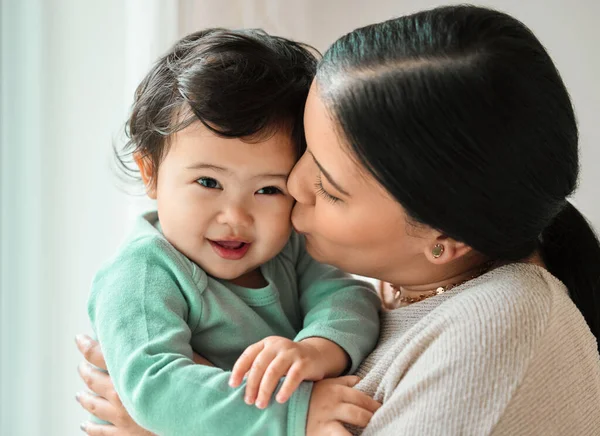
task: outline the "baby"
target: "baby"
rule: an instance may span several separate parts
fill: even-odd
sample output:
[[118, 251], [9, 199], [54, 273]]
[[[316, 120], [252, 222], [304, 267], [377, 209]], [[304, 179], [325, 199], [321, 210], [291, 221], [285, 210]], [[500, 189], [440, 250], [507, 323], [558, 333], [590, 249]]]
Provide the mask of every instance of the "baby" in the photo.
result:
[[[292, 230], [290, 216], [294, 202], [286, 187], [287, 178], [305, 147], [302, 124], [304, 104], [316, 67], [316, 59], [306, 46], [259, 31], [232, 31], [213, 28], [184, 37], [157, 62], [138, 87], [128, 127], [129, 139], [125, 149], [135, 160], [148, 196], [157, 201], [157, 211], [143, 215], [116, 255], [100, 269], [93, 281], [89, 303], [89, 315], [116, 389], [125, 407], [139, 424], [160, 435], [209, 434], [303, 434], [313, 381], [353, 372], [372, 349], [378, 337], [380, 301], [371, 287], [330, 266], [317, 263], [305, 251], [303, 237]], [[207, 359], [215, 366], [194, 364], [194, 351]], [[276, 401], [269, 401], [276, 391]]]

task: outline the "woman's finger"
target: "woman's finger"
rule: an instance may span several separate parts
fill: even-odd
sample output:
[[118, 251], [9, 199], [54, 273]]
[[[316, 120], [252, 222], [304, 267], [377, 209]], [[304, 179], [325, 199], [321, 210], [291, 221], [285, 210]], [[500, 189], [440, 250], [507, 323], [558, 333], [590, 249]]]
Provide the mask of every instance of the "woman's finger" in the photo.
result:
[[279, 391], [276, 398], [277, 402], [281, 403], [285, 403], [291, 396], [299, 386], [304, 379], [302, 371], [302, 367], [300, 363], [295, 363], [287, 372], [286, 378]]
[[117, 428], [111, 425], [106, 425], [89, 422], [81, 423], [81, 430], [85, 432], [88, 436], [120, 436]]
[[79, 373], [84, 382], [91, 391], [107, 400], [116, 406], [121, 407], [121, 402], [115, 390], [110, 376], [106, 373], [95, 368], [86, 362], [82, 362], [78, 367]]
[[338, 384], [349, 387], [354, 387], [360, 380], [359, 376], [351, 375], [350, 376], [346, 376], [338, 377], [331, 379], [325, 380], [321, 383], [334, 384]]
[[289, 358], [279, 355], [271, 362], [266, 370], [259, 387], [258, 396], [256, 402], [256, 406], [260, 409], [266, 408], [275, 390], [281, 379], [288, 371], [292, 365], [292, 362]]
[[366, 394], [357, 390], [344, 388], [343, 399], [345, 403], [351, 404], [368, 411], [374, 413], [381, 407], [381, 403], [378, 402]]
[[348, 424], [358, 426], [363, 428], [367, 426], [373, 415], [373, 412], [370, 411], [353, 404], [346, 403], [336, 407], [334, 413], [333, 417], [337, 420]]
[[111, 405], [106, 399], [86, 392], [81, 392], [76, 395], [76, 399], [84, 409], [93, 415], [102, 420], [114, 423], [117, 417], [117, 412], [114, 406]]
[[250, 370], [255, 360], [264, 348], [264, 342], [261, 341], [250, 346], [245, 350], [235, 363], [230, 377], [229, 384], [232, 387], [238, 387], [242, 382], [244, 377]]
[[[336, 436], [351, 436], [351, 434], [340, 422], [334, 421], [326, 424], [322, 426], [318, 433], [319, 435]], [[314, 434], [315, 433], [311, 433], [311, 436]]]
[[193, 359], [194, 363], [206, 366], [209, 366], [214, 367], [214, 365], [208, 360], [202, 356], [195, 352], [193, 354]]
[[88, 336], [83, 334], [81, 334], [76, 336], [76, 344], [79, 350], [83, 355], [85, 359], [93, 365], [97, 367], [101, 368], [105, 370], [107, 369], [103, 354], [99, 343]]
[[253, 363], [247, 378], [245, 401], [248, 405], [252, 405], [256, 400], [258, 394], [258, 390], [266, 370], [277, 355], [276, 352], [269, 350], [263, 350], [256, 358]]

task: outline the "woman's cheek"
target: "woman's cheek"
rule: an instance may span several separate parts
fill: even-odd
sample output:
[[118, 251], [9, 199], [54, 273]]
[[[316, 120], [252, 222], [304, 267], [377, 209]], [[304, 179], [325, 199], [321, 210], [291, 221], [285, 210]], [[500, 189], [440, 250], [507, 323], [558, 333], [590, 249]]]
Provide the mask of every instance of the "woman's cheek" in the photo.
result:
[[314, 223], [311, 223], [315, 233], [320, 234], [328, 238], [337, 239], [337, 235], [345, 233], [346, 219], [336, 208], [339, 209], [336, 205], [326, 204], [322, 204], [315, 207], [315, 212], [313, 215], [314, 219]]

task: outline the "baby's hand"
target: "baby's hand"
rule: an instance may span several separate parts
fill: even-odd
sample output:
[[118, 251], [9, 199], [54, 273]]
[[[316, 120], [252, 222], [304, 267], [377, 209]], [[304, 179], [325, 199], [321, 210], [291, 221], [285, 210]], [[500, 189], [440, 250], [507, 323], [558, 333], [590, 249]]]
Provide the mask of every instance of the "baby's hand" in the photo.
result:
[[323, 355], [317, 348], [307, 343], [297, 342], [281, 337], [271, 336], [247, 348], [234, 365], [229, 383], [231, 387], [237, 387], [242, 383], [244, 375], [248, 373], [245, 398], [245, 402], [250, 405], [255, 403], [258, 408], [262, 409], [266, 407], [281, 378], [287, 376], [275, 399], [280, 403], [286, 402], [303, 380], [319, 381], [325, 377], [325, 371], [322, 363]]

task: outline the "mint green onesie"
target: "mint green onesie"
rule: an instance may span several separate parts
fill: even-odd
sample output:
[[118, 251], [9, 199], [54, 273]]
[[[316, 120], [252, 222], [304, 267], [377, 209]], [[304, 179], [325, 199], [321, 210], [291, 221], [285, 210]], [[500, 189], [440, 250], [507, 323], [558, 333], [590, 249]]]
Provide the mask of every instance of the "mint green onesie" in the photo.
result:
[[[102, 346], [109, 372], [124, 405], [136, 422], [159, 435], [269, 435], [304, 435], [312, 382], [303, 382], [287, 403], [280, 404], [273, 400], [265, 410], [244, 403], [245, 384], [235, 389], [227, 386], [232, 367], [245, 348], [269, 336], [281, 336], [298, 341], [311, 337], [321, 337], [333, 341], [345, 350], [351, 359], [349, 373], [353, 372], [376, 344], [379, 332], [379, 300], [371, 287], [330, 266], [318, 263], [306, 253], [302, 236], [293, 233], [283, 251], [260, 268], [268, 286], [260, 289], [248, 289], [211, 277], [172, 246], [158, 229], [157, 213], [153, 212], [140, 217], [132, 234], [112, 259], [102, 267], [93, 281], [88, 311], [96, 335]], [[216, 367], [197, 365], [191, 360], [194, 350], [212, 362]]]

